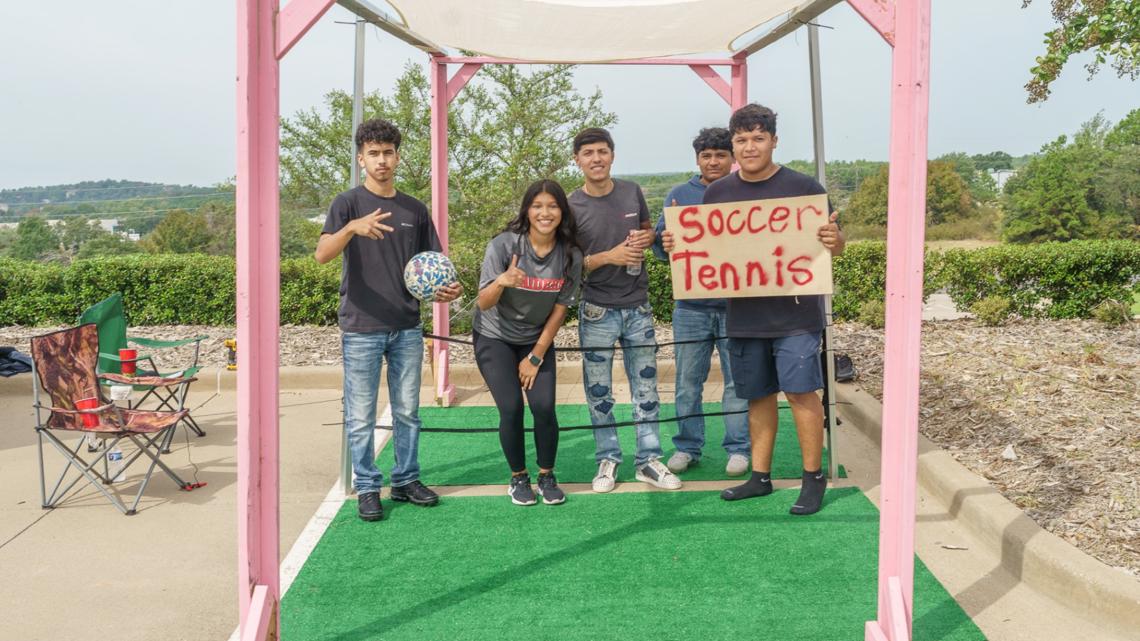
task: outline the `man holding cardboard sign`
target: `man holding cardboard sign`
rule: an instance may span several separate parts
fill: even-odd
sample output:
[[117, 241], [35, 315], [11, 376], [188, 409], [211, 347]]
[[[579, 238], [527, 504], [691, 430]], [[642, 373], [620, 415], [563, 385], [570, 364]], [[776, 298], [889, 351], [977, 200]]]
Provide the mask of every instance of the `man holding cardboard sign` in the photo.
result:
[[823, 407], [817, 392], [824, 387], [818, 354], [825, 322], [822, 295], [831, 292], [831, 256], [842, 252], [845, 242], [829, 206], [824, 188], [815, 180], [771, 161], [777, 142], [775, 112], [752, 103], [736, 111], [730, 121], [734, 157], [741, 168], [707, 187], [702, 207], [667, 208], [663, 246], [671, 255], [675, 298], [728, 297], [727, 324], [731, 366], [738, 396], [749, 401], [749, 429], [752, 445], [752, 475], [748, 482], [722, 491], [724, 500], [737, 500], [771, 494], [770, 466], [778, 422], [777, 394], [783, 391], [791, 407], [802, 451], [804, 472], [800, 496], [790, 510], [792, 514], [812, 514], [820, 510], [827, 481], [822, 471]]

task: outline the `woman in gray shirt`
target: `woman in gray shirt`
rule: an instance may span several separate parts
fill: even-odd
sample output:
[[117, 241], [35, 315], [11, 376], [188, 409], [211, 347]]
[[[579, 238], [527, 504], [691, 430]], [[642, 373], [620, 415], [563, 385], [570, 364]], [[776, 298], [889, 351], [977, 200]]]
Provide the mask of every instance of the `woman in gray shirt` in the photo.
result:
[[565, 495], [557, 485], [553, 471], [558, 441], [558, 426], [555, 411], [556, 366], [550, 348], [570, 306], [577, 302], [583, 260], [575, 235], [575, 224], [564, 190], [553, 180], [538, 180], [526, 190], [517, 218], [489, 243], [482, 266], [474, 328], [476, 361], [500, 412], [499, 439], [512, 473], [508, 495], [516, 505], [534, 505], [537, 501], [526, 467], [522, 395], [525, 390], [535, 425], [534, 434], [539, 472], [538, 493], [548, 505], [565, 502]]

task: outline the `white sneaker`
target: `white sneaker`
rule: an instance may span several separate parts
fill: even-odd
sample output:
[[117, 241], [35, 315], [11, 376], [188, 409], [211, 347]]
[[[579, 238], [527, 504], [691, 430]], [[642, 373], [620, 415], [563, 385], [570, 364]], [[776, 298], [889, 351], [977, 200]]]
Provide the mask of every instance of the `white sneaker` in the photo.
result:
[[635, 479], [662, 489], [675, 490], [682, 488], [682, 481], [657, 459], [652, 459], [636, 469]]
[[678, 450], [670, 457], [667, 463], [667, 468], [673, 473], [678, 474], [686, 471], [694, 459], [690, 454]]
[[615, 486], [615, 475], [617, 463], [609, 459], [603, 459], [598, 466], [598, 471], [592, 482], [592, 488], [594, 492], [601, 493], [606, 493], [612, 491]]
[[747, 456], [740, 454], [731, 454], [728, 459], [725, 470], [726, 475], [735, 477], [743, 475], [750, 470], [750, 462]]

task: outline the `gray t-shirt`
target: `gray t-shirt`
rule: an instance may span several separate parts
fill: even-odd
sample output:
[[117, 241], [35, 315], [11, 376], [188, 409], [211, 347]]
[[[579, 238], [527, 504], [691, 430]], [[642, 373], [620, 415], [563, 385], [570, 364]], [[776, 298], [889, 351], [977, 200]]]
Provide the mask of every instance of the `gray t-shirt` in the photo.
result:
[[[742, 337], [771, 338], [804, 334], [822, 330], [825, 325], [823, 297], [818, 295], [800, 296], [728, 298], [727, 331], [729, 337]], [[704, 194], [703, 204], [745, 201], [823, 194], [827, 191], [812, 177], [782, 166], [767, 180], [752, 182], [743, 180], [736, 171], [710, 184]]]
[[[613, 178], [614, 188], [609, 194], [599, 197], [590, 196], [582, 189], [575, 190], [568, 199], [577, 223], [577, 237], [585, 254], [590, 255], [609, 250], [625, 241], [630, 230], [640, 229], [650, 218], [648, 205], [638, 184], [628, 181]], [[582, 299], [587, 302], [608, 308], [633, 308], [648, 302], [648, 277], [644, 267], [637, 276], [629, 275], [626, 266], [607, 265], [592, 270], [587, 276], [583, 286]]]
[[343, 332], [397, 331], [417, 327], [420, 322], [419, 301], [408, 292], [404, 284], [404, 268], [415, 254], [425, 251], [441, 251], [441, 245], [425, 204], [400, 191], [392, 198], [379, 197], [361, 185], [336, 196], [330, 207], [322, 233], [336, 233], [352, 220], [368, 215], [377, 209], [394, 214], [382, 222], [396, 229], [379, 240], [355, 235], [345, 247], [343, 253], [338, 324]]
[[528, 276], [521, 286], [504, 289], [497, 304], [486, 311], [476, 308], [474, 328], [481, 335], [498, 339], [511, 344], [529, 344], [537, 341], [556, 303], [569, 307], [576, 303], [582, 270], [582, 254], [578, 248], [568, 248], [559, 241], [545, 257], [538, 257], [528, 239], [514, 232], [505, 231], [493, 238], [487, 247], [480, 274], [479, 289], [489, 285], [509, 268], [513, 256], [519, 255], [518, 267]]

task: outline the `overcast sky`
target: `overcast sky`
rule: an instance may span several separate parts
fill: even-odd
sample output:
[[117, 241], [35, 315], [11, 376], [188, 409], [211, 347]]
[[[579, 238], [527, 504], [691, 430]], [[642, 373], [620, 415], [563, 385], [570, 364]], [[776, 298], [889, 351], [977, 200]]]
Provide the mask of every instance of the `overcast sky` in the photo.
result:
[[[228, 0], [131, 0], [99, 1], [58, 0], [54, 2], [1, 2], [0, 16], [0, 189], [111, 178], [209, 186], [235, 174], [235, 3]], [[1117, 78], [1110, 68], [1088, 82], [1084, 56], [1069, 64], [1045, 106], [1027, 106], [1023, 86], [1051, 22], [1048, 0], [1036, 0], [1029, 9], [1021, 9], [1021, 0], [934, 0], [930, 138], [931, 157], [952, 151], [1029, 153], [1062, 133], [1070, 133], [1100, 110], [1113, 122], [1140, 105], [1140, 84]], [[579, 68], [576, 78], [581, 91], [603, 90], [605, 108], [617, 112], [617, 173], [680, 171], [693, 165], [689, 142], [699, 127], [727, 123], [728, 109], [688, 68], [595, 66]], [[844, 2], [817, 20], [832, 29], [821, 30], [826, 146], [829, 159], [886, 159], [888, 126], [889, 50], [885, 43]], [[801, 31], [749, 59], [749, 98], [772, 107], [780, 114], [780, 159], [810, 158], [811, 150], [806, 31]], [[353, 26], [336, 23], [353, 17], [337, 5], [288, 55], [282, 65], [281, 106], [284, 116], [318, 104], [329, 89], [352, 90]], [[389, 89], [406, 61], [424, 62], [426, 55], [369, 26], [366, 72], [367, 89]]]

